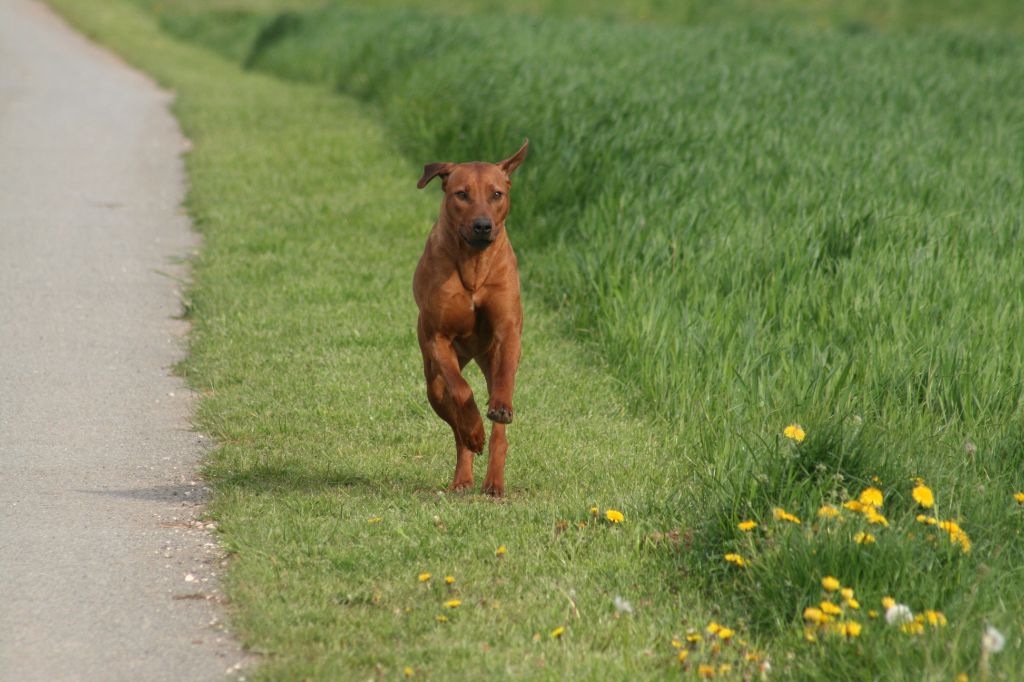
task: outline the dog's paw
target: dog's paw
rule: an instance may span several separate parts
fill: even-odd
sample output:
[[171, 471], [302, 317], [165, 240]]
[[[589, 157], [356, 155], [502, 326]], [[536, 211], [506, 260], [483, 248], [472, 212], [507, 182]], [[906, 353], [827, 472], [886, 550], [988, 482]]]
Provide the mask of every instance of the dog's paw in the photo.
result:
[[508, 424], [512, 422], [513, 418], [513, 410], [511, 406], [499, 401], [492, 401], [488, 408], [487, 415], [488, 419], [497, 423]]
[[471, 451], [477, 455], [483, 452], [486, 436], [482, 421], [477, 416], [474, 426], [470, 429], [468, 433], [463, 433], [462, 438], [463, 444]]
[[485, 479], [481, 489], [482, 493], [497, 498], [504, 497], [504, 485], [503, 481], [492, 481], [489, 479]]
[[473, 486], [473, 482], [472, 477], [468, 479], [458, 479], [454, 480], [448, 488], [448, 492], [455, 492], [465, 490]]

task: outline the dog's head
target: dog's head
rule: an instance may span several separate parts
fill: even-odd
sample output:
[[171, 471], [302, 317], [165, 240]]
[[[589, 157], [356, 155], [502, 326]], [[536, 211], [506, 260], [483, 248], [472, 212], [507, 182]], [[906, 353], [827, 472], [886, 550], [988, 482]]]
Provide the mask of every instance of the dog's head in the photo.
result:
[[492, 244], [504, 227], [504, 222], [509, 210], [509, 192], [511, 185], [511, 175], [526, 157], [528, 144], [526, 139], [521, 148], [511, 157], [495, 164], [475, 162], [458, 164], [448, 163], [428, 163], [416, 187], [422, 189], [435, 177], [441, 177], [444, 196], [442, 212], [448, 226], [455, 231], [464, 242], [475, 249], [482, 251]]

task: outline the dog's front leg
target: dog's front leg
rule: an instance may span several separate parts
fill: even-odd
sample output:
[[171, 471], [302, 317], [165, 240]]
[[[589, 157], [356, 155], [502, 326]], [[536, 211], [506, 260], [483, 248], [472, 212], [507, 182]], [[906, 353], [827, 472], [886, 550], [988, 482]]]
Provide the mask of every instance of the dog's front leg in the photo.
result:
[[487, 415], [490, 420], [502, 424], [511, 423], [513, 418], [513, 398], [515, 379], [521, 352], [520, 328], [518, 324], [510, 323], [496, 331], [494, 349], [488, 360], [488, 377], [489, 398]]
[[450, 339], [438, 335], [432, 339], [430, 347], [432, 358], [440, 372], [445, 384], [445, 388], [455, 408], [455, 425], [462, 443], [473, 452], [478, 454], [483, 451], [485, 440], [485, 433], [480, 413], [475, 402], [472, 389], [462, 375], [458, 357]]

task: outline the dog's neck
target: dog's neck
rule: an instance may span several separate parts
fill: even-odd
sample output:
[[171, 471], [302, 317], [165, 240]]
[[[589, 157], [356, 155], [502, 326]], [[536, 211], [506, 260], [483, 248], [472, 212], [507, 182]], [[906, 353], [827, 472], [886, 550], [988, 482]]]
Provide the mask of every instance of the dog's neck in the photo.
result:
[[500, 225], [499, 233], [492, 244], [484, 250], [475, 249], [464, 241], [458, 233], [456, 228], [449, 226], [443, 216], [438, 220], [435, 231], [442, 249], [449, 257], [460, 278], [463, 285], [469, 292], [474, 292], [483, 287], [491, 273], [491, 267], [497, 257], [507, 249], [509, 244], [504, 224]]

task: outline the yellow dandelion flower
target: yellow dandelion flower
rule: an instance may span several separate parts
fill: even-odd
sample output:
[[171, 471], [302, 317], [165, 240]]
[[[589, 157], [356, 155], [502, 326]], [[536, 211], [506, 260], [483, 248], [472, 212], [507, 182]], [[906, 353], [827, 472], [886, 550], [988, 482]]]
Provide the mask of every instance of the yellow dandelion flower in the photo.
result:
[[914, 635], [923, 633], [924, 629], [923, 623], [917, 621], [913, 621], [902, 624], [901, 628], [903, 632]]
[[821, 584], [824, 589], [829, 592], [834, 592], [840, 590], [841, 586], [839, 580], [831, 576], [827, 576], [821, 579]]
[[803, 616], [804, 620], [819, 624], [822, 623], [827, 622], [827, 617], [819, 608], [813, 607], [806, 607], [803, 612]]
[[882, 482], [880, 478], [876, 475], [872, 475], [870, 480], [874, 483], [880, 484]]
[[869, 533], [862, 532], [858, 532], [853, 536], [853, 540], [858, 544], [872, 544], [876, 542], [876, 538], [873, 534]]
[[442, 623], [448, 622], [448, 617], [442, 614], [440, 615], [436, 615], [435, 618], [436, 621]]
[[801, 523], [800, 519], [794, 515], [787, 512], [781, 508], [777, 507], [773, 509], [773, 517], [777, 520], [782, 520], [797, 524]]
[[860, 607], [859, 601], [852, 597], [846, 600], [846, 605], [852, 609], [859, 609]]
[[565, 632], [565, 626], [559, 626], [555, 628], [550, 632], [550, 637], [553, 639], [560, 639]]
[[804, 632], [804, 637], [807, 641], [812, 642], [817, 642], [817, 635], [814, 629], [810, 627], [805, 627]]
[[820, 518], [833, 518], [840, 515], [840, 511], [833, 506], [829, 505], [824, 505], [819, 508], [817, 513]]
[[426, 582], [430, 580], [432, 576], [432, 574], [428, 572], [425, 572], [418, 575], [418, 581], [421, 582]]
[[944, 627], [948, 622], [945, 616], [940, 612], [932, 610], [926, 610], [924, 614], [926, 622], [933, 627]]
[[459, 607], [462, 602], [458, 599], [453, 599], [445, 602], [444, 605], [445, 608], [453, 609]]
[[887, 527], [889, 524], [885, 516], [878, 513], [873, 509], [869, 509], [866, 513], [866, 518], [869, 524], [881, 525]]
[[842, 588], [840, 591], [840, 595], [845, 599], [850, 599], [854, 598], [854, 590], [851, 588]]
[[840, 626], [839, 633], [847, 637], [853, 638], [857, 637], [861, 634], [862, 628], [861, 624], [854, 621], [848, 621], [836, 624]]
[[719, 665], [718, 673], [724, 675], [730, 672], [732, 668], [731, 664], [723, 663]]
[[872, 619], [876, 619], [879, 615], [877, 610], [872, 609], [867, 611], [867, 613], [868, 617]]
[[734, 636], [735, 631], [731, 629], [726, 627], [721, 627], [716, 634], [722, 640], [728, 640]]
[[746, 566], [746, 562], [741, 555], [734, 553], [728, 553], [724, 555], [724, 559], [728, 562], [734, 564], [739, 567], [743, 567]]
[[897, 604], [894, 598], [890, 596], [886, 596], [881, 599], [881, 603], [883, 607], [887, 610], [891, 608]]
[[859, 501], [862, 505], [875, 507], [879, 507], [883, 506], [883, 494], [878, 488], [870, 487], [863, 490], [860, 494]]
[[835, 615], [839, 615], [843, 612], [840, 607], [833, 603], [828, 601], [823, 601], [819, 604], [821, 611], [825, 614], [834, 616]]
[[677, 638], [673, 637], [671, 641], [671, 646], [674, 648], [678, 649], [682, 648], [683, 644], [683, 642]]
[[454, 584], [455, 580], [454, 576], [448, 575], [444, 577], [444, 582], [448, 585], [450, 585]]
[[928, 509], [934, 507], [934, 496], [932, 490], [923, 484], [917, 484], [912, 491], [912, 498], [922, 507]]
[[624, 515], [620, 511], [612, 509], [608, 509], [605, 513], [606, 519], [611, 522], [616, 524], [624, 522]]
[[860, 502], [856, 500], [851, 500], [844, 503], [843, 507], [852, 511], [861, 513], [865, 512], [866, 507]]
[[963, 673], [958, 674], [956, 678], [955, 677], [955, 682], [969, 682], [969, 677], [967, 673], [961, 672]]
[[403, 673], [406, 678], [411, 677], [414, 675], [414, 671], [412, 667], [406, 665], [403, 669]]
[[971, 549], [971, 542], [968, 536], [955, 521], [938, 521], [937, 526], [948, 533], [950, 542], [954, 544], [959, 544], [963, 553], [969, 553]]
[[695, 632], [691, 632], [686, 635], [686, 641], [690, 643], [696, 643], [700, 642], [703, 638], [700, 634]]
[[1018, 503], [1023, 504], [1024, 504], [1024, 492], [1018, 492], [1014, 494], [1014, 498]]
[[596, 506], [594, 506], [590, 508], [590, 513], [594, 516], [598, 516], [599, 514], [599, 508]]
[[715, 673], [714, 669], [712, 666], [705, 664], [701, 664], [698, 668], [698, 676], [708, 679], [713, 678]]
[[688, 657], [689, 651], [684, 649], [679, 651], [677, 657], [678, 663], [684, 663]]
[[504, 556], [506, 554], [507, 550], [506, 546], [505, 545], [501, 545], [495, 550], [495, 555], [500, 558]]
[[803, 428], [799, 425], [794, 423], [789, 425], [784, 429], [783, 434], [785, 437], [798, 443], [800, 443], [804, 441], [806, 434]]
[[706, 632], [713, 635], [718, 633], [722, 627], [717, 622], [713, 621], [708, 624], [706, 628]]
[[748, 521], [743, 521], [738, 524], [739, 530], [746, 532], [750, 531], [757, 527], [757, 522], [752, 520], [746, 520]]

